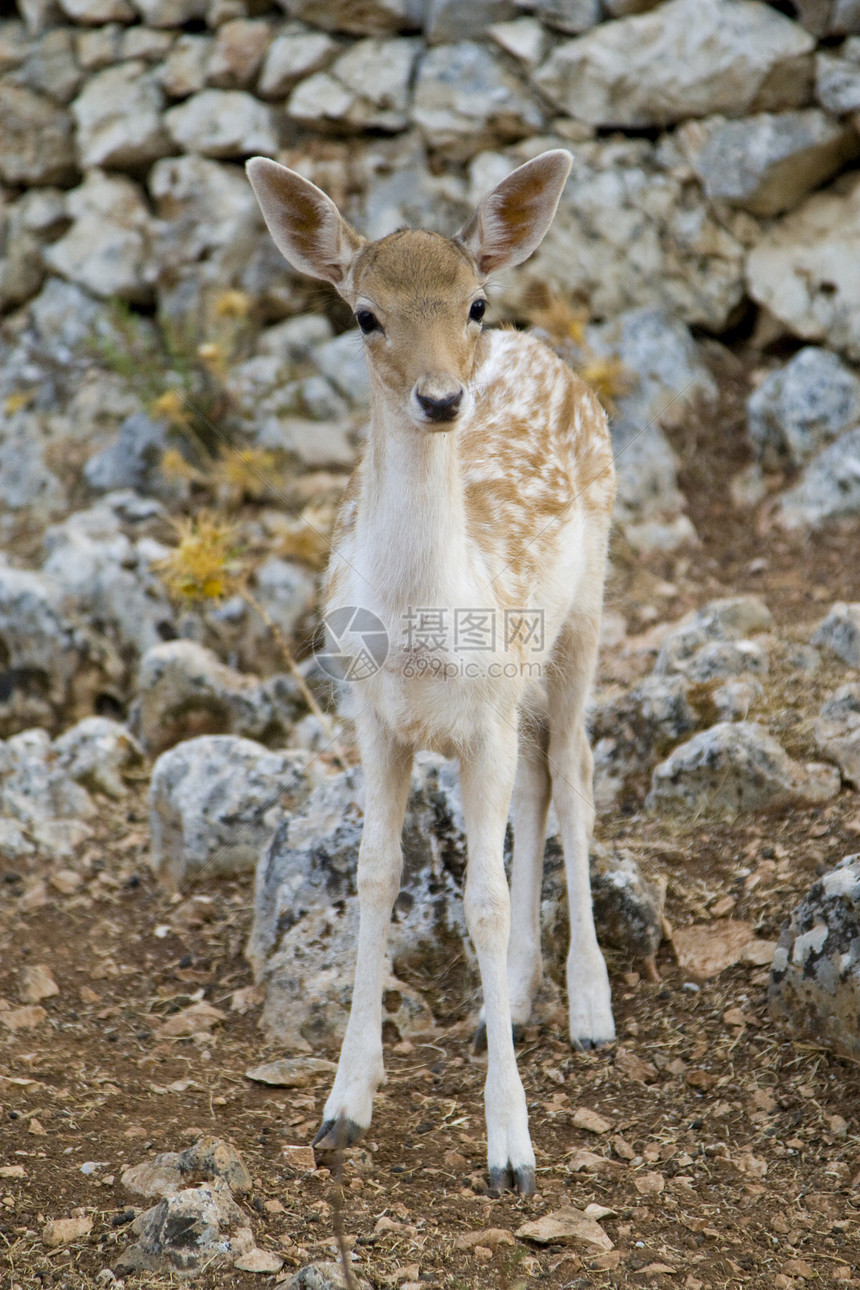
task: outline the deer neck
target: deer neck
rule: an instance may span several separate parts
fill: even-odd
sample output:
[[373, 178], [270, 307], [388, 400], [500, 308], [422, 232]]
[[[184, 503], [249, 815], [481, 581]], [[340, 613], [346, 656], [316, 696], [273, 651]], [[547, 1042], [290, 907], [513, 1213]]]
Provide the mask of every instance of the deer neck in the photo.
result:
[[451, 604], [461, 593], [469, 566], [464, 490], [458, 441], [461, 426], [448, 431], [428, 431], [374, 409], [370, 426], [360, 506], [360, 542], [375, 589], [386, 608], [399, 612], [407, 607]]

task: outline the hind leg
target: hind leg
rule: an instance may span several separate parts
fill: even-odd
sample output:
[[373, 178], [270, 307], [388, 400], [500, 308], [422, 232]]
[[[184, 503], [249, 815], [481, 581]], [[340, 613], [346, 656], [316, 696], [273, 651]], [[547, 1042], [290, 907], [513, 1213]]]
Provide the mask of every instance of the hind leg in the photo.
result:
[[555, 667], [549, 681], [550, 740], [548, 758], [554, 802], [559, 819], [566, 875], [571, 935], [567, 966], [567, 984], [571, 1043], [578, 1048], [598, 1047], [615, 1039], [608, 974], [594, 929], [589, 868], [589, 847], [595, 817], [592, 786], [593, 759], [585, 728], [585, 707], [595, 667], [599, 634], [599, 612], [589, 616], [579, 613], [571, 617], [562, 630], [554, 648]]
[[550, 800], [551, 784], [547, 758], [549, 731], [548, 722], [542, 720], [527, 728], [521, 742], [512, 802], [513, 852], [511, 875], [511, 928], [507, 956], [507, 968], [512, 1022], [515, 1033], [529, 1021], [535, 999], [542, 985], [543, 967], [541, 948], [540, 901], [547, 818]]

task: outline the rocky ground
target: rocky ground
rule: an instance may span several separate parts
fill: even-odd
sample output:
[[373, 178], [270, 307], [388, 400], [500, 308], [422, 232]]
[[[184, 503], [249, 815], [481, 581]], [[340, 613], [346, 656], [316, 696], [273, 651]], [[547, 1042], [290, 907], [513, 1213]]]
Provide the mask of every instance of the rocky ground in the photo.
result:
[[[860, 848], [860, 803], [850, 786], [831, 785], [825, 801], [715, 817], [701, 810], [642, 808], [649, 777], [641, 758], [599, 814], [599, 840], [633, 854], [646, 878], [665, 877], [669, 937], [657, 952], [658, 982], [629, 951], [609, 950], [619, 1042], [596, 1056], [570, 1052], [557, 1011], [527, 1033], [519, 1054], [538, 1157], [540, 1194], [531, 1200], [486, 1195], [481, 1094], [485, 1065], [469, 1048], [476, 1001], [467, 962], [419, 957], [397, 965], [405, 985], [431, 1004], [433, 1031], [388, 1035], [388, 1076], [367, 1141], [343, 1160], [343, 1192], [306, 1149], [319, 1120], [330, 1074], [305, 1068], [309, 1044], [286, 1050], [296, 1061], [273, 1086], [248, 1078], [248, 1071], [285, 1056], [285, 1044], [257, 1027], [264, 995], [244, 958], [254, 907], [253, 877], [183, 876], [173, 894], [152, 874], [145, 764], [123, 763], [121, 796], [112, 799], [88, 780], [97, 807], [81, 840], [4, 861], [0, 937], [0, 1103], [4, 1120], [0, 1228], [9, 1286], [167, 1285], [176, 1274], [167, 1269], [123, 1270], [123, 1254], [144, 1239], [131, 1224], [160, 1201], [130, 1171], [163, 1152], [182, 1152], [206, 1134], [232, 1142], [250, 1174], [225, 1180], [199, 1162], [186, 1165], [181, 1184], [219, 1196], [222, 1246], [237, 1266], [202, 1268], [198, 1285], [338, 1285], [337, 1270], [307, 1270], [335, 1259], [338, 1212], [356, 1273], [374, 1287], [666, 1284], [688, 1287], [859, 1283], [858, 1066], [790, 1030], [768, 1010], [769, 957], [787, 917], [818, 876]], [[700, 411], [672, 435], [698, 544], [642, 556], [616, 536], [597, 709], [651, 673], [673, 625], [687, 612], [739, 593], [762, 598], [773, 619], [755, 638], [770, 662], [751, 712], [801, 765], [816, 757], [814, 726], [821, 703], [858, 674], [828, 647], [809, 643], [834, 601], [860, 601], [857, 520], [803, 534], [775, 526], [771, 502], [737, 509], [728, 487], [751, 458], [743, 408], [727, 382], [718, 417]], [[591, 1223], [548, 1217], [571, 1207], [589, 1212]], [[332, 1043], [320, 1041], [312, 1056], [334, 1057]], [[193, 1223], [174, 1214], [173, 1239]], [[326, 774], [339, 769], [324, 753]]]

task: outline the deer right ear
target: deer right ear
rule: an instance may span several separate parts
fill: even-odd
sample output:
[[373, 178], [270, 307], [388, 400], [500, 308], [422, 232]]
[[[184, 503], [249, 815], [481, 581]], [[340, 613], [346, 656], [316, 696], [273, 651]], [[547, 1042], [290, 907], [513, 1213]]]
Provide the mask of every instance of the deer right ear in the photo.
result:
[[351, 262], [363, 240], [343, 219], [331, 199], [318, 187], [295, 172], [267, 158], [255, 157], [247, 162], [246, 171], [275, 244], [287, 260], [300, 271], [339, 287], [345, 279]]

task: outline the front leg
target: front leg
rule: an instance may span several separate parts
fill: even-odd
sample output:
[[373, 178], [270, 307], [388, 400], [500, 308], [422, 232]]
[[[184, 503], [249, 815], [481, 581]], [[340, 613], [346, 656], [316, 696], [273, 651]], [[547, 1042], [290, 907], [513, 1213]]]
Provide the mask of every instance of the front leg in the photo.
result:
[[535, 1158], [530, 1139], [525, 1095], [517, 1069], [512, 1036], [506, 960], [510, 926], [510, 897], [504, 870], [503, 847], [517, 757], [517, 743], [514, 724], [498, 722], [468, 759], [461, 758], [461, 781], [468, 846], [468, 863], [465, 896], [466, 921], [477, 953], [483, 987], [488, 1059], [485, 1099], [490, 1185], [501, 1190], [511, 1184], [522, 1193], [529, 1194], [535, 1190]]
[[375, 719], [364, 717], [358, 730], [366, 793], [365, 820], [359, 852], [357, 881], [360, 913], [355, 979], [351, 1008], [334, 1084], [324, 1109], [323, 1123], [312, 1144], [324, 1151], [351, 1144], [370, 1126], [374, 1093], [384, 1076], [382, 1045], [382, 997], [384, 962], [392, 909], [399, 890], [402, 863], [401, 836], [410, 782], [412, 755], [381, 729]]

